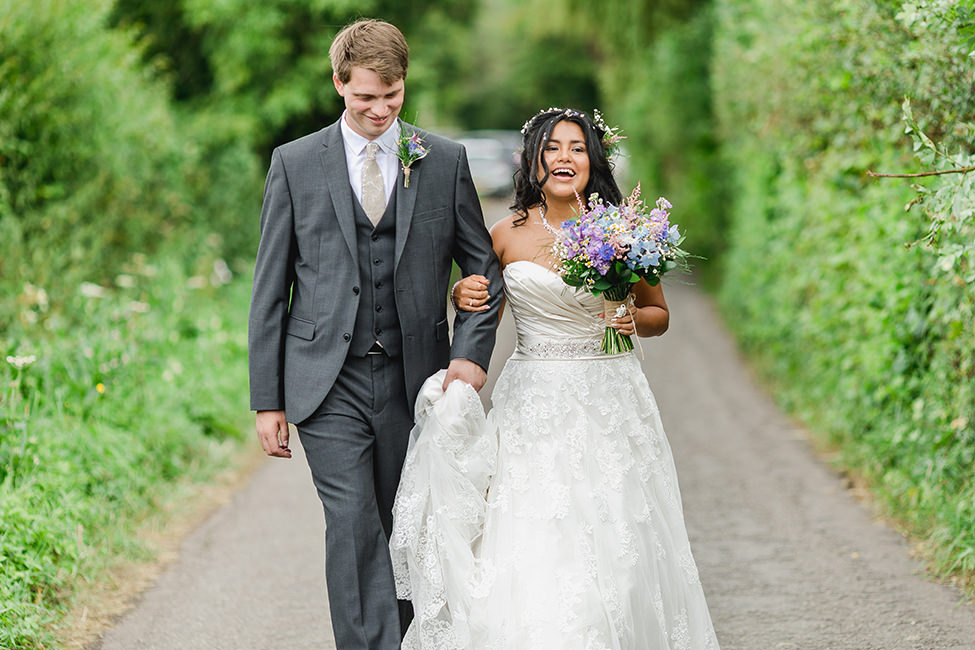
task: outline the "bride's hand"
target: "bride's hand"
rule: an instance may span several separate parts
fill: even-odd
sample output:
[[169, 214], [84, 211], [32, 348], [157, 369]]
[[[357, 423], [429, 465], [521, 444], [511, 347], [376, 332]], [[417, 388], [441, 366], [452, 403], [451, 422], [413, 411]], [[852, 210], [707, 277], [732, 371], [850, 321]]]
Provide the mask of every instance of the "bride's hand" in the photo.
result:
[[[636, 334], [633, 316], [635, 309], [630, 307], [623, 316], [613, 318], [610, 324], [610, 326], [616, 329], [620, 334], [630, 336]], [[602, 313], [599, 317], [603, 317]]]
[[479, 275], [470, 275], [457, 282], [452, 289], [451, 296], [455, 307], [459, 310], [478, 312], [489, 309], [488, 301], [489, 295], [487, 287], [490, 282], [486, 277]]

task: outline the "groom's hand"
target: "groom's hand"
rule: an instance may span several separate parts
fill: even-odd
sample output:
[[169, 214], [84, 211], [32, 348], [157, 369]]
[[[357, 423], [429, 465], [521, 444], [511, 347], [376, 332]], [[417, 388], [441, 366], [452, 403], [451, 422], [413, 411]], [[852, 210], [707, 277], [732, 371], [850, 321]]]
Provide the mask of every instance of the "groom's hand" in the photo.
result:
[[469, 384], [478, 392], [486, 381], [486, 374], [485, 370], [475, 363], [469, 360], [460, 358], [454, 358], [449, 364], [443, 386], [443, 390], [446, 391], [448, 385], [456, 379], [463, 381]]
[[275, 457], [292, 458], [292, 453], [289, 447], [290, 432], [284, 411], [259, 411], [256, 416], [256, 428], [261, 445], [267, 455]]

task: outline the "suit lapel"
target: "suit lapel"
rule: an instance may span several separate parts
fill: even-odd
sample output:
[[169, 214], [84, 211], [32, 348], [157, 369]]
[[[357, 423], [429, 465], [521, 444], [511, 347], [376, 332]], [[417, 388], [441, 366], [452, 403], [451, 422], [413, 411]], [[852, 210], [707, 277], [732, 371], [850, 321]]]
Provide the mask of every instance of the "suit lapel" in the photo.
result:
[[355, 220], [353, 202], [353, 195], [348, 173], [348, 168], [339, 121], [324, 129], [320, 156], [334, 211], [343, 235], [353, 259], [353, 264], [358, 265]]
[[[396, 202], [396, 223], [394, 268], [398, 267], [399, 261], [409, 233], [418, 188], [421, 182], [422, 170], [422, 160], [416, 162], [411, 166], [410, 187], [404, 187], [404, 173], [401, 164], [397, 173], [395, 190]], [[414, 127], [400, 121], [401, 129]]]

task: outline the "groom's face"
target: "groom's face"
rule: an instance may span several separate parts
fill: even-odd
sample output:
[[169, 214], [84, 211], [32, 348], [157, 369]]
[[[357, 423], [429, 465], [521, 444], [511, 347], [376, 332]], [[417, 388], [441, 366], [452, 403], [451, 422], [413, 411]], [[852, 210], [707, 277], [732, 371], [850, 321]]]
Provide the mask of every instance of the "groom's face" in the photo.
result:
[[337, 75], [333, 75], [333, 81], [338, 94], [343, 97], [347, 111], [346, 118], [348, 125], [357, 133], [368, 139], [374, 139], [386, 131], [396, 120], [400, 112], [404, 99], [404, 80], [400, 79], [391, 84], [384, 83], [376, 72], [359, 67], [353, 67], [348, 82], [342, 84]]

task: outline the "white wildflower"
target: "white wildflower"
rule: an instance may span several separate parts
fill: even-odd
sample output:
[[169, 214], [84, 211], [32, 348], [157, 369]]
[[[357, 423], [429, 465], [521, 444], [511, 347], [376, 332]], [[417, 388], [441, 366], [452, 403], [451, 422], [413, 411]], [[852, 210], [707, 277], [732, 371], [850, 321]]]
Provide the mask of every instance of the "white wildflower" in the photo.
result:
[[80, 291], [83, 296], [89, 298], [104, 298], [107, 293], [106, 289], [100, 285], [88, 282], [83, 282], [80, 287]]
[[223, 259], [217, 259], [213, 265], [213, 272], [210, 277], [211, 284], [216, 287], [229, 283], [232, 278], [232, 273], [227, 264]]
[[121, 288], [133, 288], [135, 285], [135, 280], [133, 276], [126, 274], [119, 274], [115, 280], [116, 285]]
[[36, 355], [26, 355], [24, 356], [7, 356], [6, 360], [10, 365], [19, 370], [24, 368], [32, 364], [36, 361]]
[[27, 304], [37, 306], [42, 311], [46, 311], [49, 305], [48, 295], [44, 289], [33, 285], [30, 283], [25, 283], [23, 293], [26, 300]]

